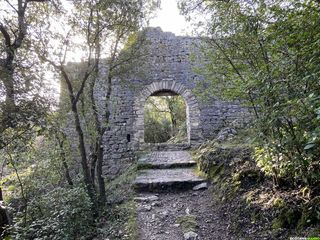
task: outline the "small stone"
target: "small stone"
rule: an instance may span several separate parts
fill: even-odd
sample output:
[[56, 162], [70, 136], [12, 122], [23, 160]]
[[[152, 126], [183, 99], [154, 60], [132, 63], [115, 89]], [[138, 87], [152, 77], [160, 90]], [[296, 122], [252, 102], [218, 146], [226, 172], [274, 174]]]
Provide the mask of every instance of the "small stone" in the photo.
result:
[[156, 201], [156, 202], [151, 203], [152, 206], [161, 206], [160, 202]]
[[177, 223], [172, 226], [176, 227], [179, 227], [181, 225]]
[[139, 211], [143, 211], [144, 210], [144, 206], [140, 205], [138, 205], [137, 209], [138, 213]]
[[159, 197], [155, 195], [151, 196], [148, 197], [148, 198], [151, 203], [151, 201], [155, 201], [159, 200]]
[[145, 208], [146, 209], [144, 210], [151, 211], [152, 208], [151, 205], [146, 205]]
[[200, 184], [199, 184], [194, 187], [193, 188], [194, 192], [195, 191], [206, 189], [208, 188], [208, 184], [205, 182]]
[[189, 215], [190, 215], [190, 209], [187, 207], [185, 211], [186, 214]]
[[198, 234], [194, 232], [191, 231], [184, 234], [184, 239], [187, 240], [198, 240], [199, 238], [198, 239]]
[[153, 221], [154, 220], [155, 220], [156, 215], [154, 214], [153, 213], [151, 217]]
[[135, 197], [134, 200], [138, 202], [151, 202], [159, 200], [159, 197], [155, 195], [150, 195], [152, 196], [140, 197]]
[[168, 211], [164, 211], [163, 210], [162, 215], [167, 216], [168, 215]]

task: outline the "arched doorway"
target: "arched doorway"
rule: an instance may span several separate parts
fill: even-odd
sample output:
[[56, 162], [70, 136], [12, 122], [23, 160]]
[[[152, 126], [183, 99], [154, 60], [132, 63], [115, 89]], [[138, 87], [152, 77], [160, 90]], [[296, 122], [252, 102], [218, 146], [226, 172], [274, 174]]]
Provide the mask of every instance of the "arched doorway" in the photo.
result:
[[196, 99], [192, 92], [181, 84], [171, 80], [162, 81], [154, 82], [152, 84], [145, 86], [143, 90], [137, 96], [134, 103], [134, 112], [135, 118], [133, 127], [134, 135], [133, 141], [138, 144], [138, 148], [145, 144], [144, 137], [145, 136], [144, 131], [145, 128], [144, 123], [144, 110], [145, 104], [149, 96], [155, 95], [158, 93], [162, 93], [169, 92], [179, 94], [185, 100], [186, 106], [186, 117], [187, 139], [187, 143], [190, 145], [199, 144], [202, 140], [202, 132], [200, 128], [200, 112], [198, 104]]
[[182, 96], [172, 91], [165, 90], [156, 92], [147, 98], [144, 108], [144, 142], [149, 143], [158, 143], [179, 144], [188, 142], [187, 134], [186, 119], [186, 102]]

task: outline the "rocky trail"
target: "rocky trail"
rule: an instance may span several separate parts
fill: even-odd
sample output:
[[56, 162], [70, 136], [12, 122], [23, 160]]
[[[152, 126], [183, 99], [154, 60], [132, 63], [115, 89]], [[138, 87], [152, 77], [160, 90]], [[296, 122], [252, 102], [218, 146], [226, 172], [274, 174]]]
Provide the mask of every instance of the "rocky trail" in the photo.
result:
[[136, 201], [138, 206], [137, 218], [140, 238], [142, 240], [190, 240], [195, 239], [212, 240], [217, 239], [221, 240], [228, 239], [234, 239], [228, 230], [229, 226], [222, 213], [219, 209], [214, 206], [214, 195], [210, 186], [201, 178], [196, 175], [194, 169], [196, 164], [187, 151], [158, 151], [149, 154], [140, 160], [139, 164], [140, 168], [139, 174], [134, 183], [137, 193]]

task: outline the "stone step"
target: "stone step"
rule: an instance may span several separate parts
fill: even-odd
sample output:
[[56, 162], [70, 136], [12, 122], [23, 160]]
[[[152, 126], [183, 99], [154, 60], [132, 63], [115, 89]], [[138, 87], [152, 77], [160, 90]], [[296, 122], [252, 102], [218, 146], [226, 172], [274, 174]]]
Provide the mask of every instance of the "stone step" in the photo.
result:
[[187, 150], [191, 148], [190, 143], [142, 143], [140, 147], [141, 150], [161, 151], [172, 151], [183, 150]]
[[181, 168], [177, 169], [156, 169], [140, 170], [138, 176], [134, 182], [133, 185], [136, 191], [143, 192], [154, 192], [176, 190], [185, 190], [190, 189], [199, 184], [205, 182], [205, 179], [198, 177], [195, 173], [193, 168]]
[[138, 169], [163, 169], [178, 168], [193, 167], [197, 164], [196, 163], [188, 152], [184, 151], [156, 151], [149, 154], [142, 158], [138, 161]]
[[178, 161], [174, 162], [167, 163], [157, 162], [139, 162], [138, 164], [138, 168], [139, 170], [146, 169], [165, 169], [182, 168], [193, 167], [197, 164], [196, 163], [195, 161], [185, 162], [181, 162]]

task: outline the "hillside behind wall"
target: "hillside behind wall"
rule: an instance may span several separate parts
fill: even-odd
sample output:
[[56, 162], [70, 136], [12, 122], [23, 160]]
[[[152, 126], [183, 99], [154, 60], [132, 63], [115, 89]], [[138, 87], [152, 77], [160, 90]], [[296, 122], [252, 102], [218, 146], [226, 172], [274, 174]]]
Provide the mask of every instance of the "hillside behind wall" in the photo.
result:
[[[115, 175], [133, 161], [135, 150], [141, 149], [141, 141], [136, 136], [142, 125], [136, 122], [142, 122], [143, 110], [136, 107], [137, 101], [143, 102], [146, 94], [158, 91], [171, 89], [165, 89], [167, 85], [181, 85], [182, 92], [188, 92], [183, 95], [190, 96], [190, 104], [189, 109], [195, 106], [199, 109], [193, 112], [200, 118], [193, 123], [197, 132], [195, 141], [191, 142], [191, 147], [202, 142], [207, 139], [211, 139], [215, 137], [219, 130], [237, 119], [242, 119], [244, 115], [247, 111], [237, 103], [233, 103], [220, 101], [213, 97], [208, 101], [203, 101], [191, 92], [204, 77], [194, 72], [194, 68], [205, 61], [202, 57], [199, 48], [201, 41], [197, 38], [177, 36], [171, 33], [164, 32], [159, 28], [149, 28], [145, 31], [147, 40], [144, 44], [141, 50], [143, 57], [135, 61], [131, 67], [123, 76], [113, 80], [112, 93], [111, 116], [109, 130], [104, 137], [104, 141], [107, 147], [104, 156], [105, 160], [104, 172], [110, 176]], [[198, 60], [194, 61], [189, 60], [191, 57]]]

